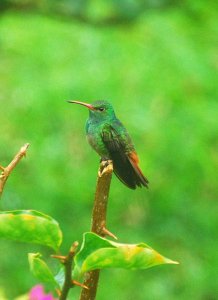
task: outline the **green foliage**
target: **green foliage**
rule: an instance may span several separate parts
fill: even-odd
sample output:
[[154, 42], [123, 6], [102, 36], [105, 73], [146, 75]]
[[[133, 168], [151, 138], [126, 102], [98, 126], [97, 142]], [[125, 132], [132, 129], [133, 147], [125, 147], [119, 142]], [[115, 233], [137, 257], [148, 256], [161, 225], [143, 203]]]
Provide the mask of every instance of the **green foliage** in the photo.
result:
[[[137, 244], [123, 244], [114, 242], [90, 232], [88, 232], [83, 235], [83, 242], [80, 249], [74, 258], [72, 279], [79, 278], [87, 272], [98, 269], [113, 268], [120, 268], [133, 270], [140, 269], [146, 269], [157, 265], [166, 264], [178, 264], [176, 262], [164, 257], [150, 247], [143, 243]], [[29, 253], [29, 262], [31, 271], [33, 274], [41, 283], [48, 284], [54, 288], [58, 286], [59, 288], [63, 285], [64, 279], [64, 271], [62, 266], [59, 271], [55, 276], [53, 273], [45, 262], [41, 258], [41, 253]]]
[[165, 264], [177, 264], [173, 261], [164, 257], [150, 247], [143, 243], [137, 244], [126, 244], [116, 243], [92, 233], [84, 233], [83, 243], [81, 249], [75, 257], [75, 264], [74, 275], [77, 276], [86, 272], [97, 269], [112, 268], [121, 268], [133, 270], [140, 269], [146, 269], [156, 265]]
[[62, 233], [58, 224], [54, 219], [48, 216], [37, 211], [29, 210], [17, 210], [11, 211], [0, 212], [0, 238], [8, 239], [24, 242], [41, 244], [52, 248], [57, 251], [62, 241]]
[[[131, 300], [133, 295], [138, 300], [182, 299], [215, 299], [218, 293], [217, 218], [218, 204], [217, 200], [218, 188], [217, 176], [218, 154], [217, 134], [218, 130], [217, 113], [218, 109], [217, 70], [217, 42], [218, 30], [217, 1], [186, 1], [183, 5], [173, 6], [168, 10], [147, 10], [133, 26], [98, 28], [72, 21], [65, 21], [36, 14], [8, 12], [1, 16], [0, 25], [0, 80], [1, 84], [0, 105], [1, 118], [0, 141], [0, 165], [6, 165], [20, 146], [26, 142], [31, 144], [27, 156], [10, 177], [1, 200], [1, 209], [6, 210], [29, 208], [42, 211], [58, 220], [65, 235], [61, 251], [66, 254], [70, 244], [88, 229], [99, 159], [86, 143], [84, 132], [84, 124], [88, 113], [84, 110], [78, 110], [67, 104], [64, 100], [75, 99], [88, 102], [103, 98], [111, 101], [118, 116], [126, 126], [135, 144], [140, 160], [140, 166], [151, 183], [148, 191], [141, 189], [132, 192], [126, 188], [114, 177], [112, 181], [109, 205], [108, 228], [124, 242], [134, 243], [145, 238], [147, 242], [180, 262], [179, 268], [155, 268], [145, 272], [112, 269], [108, 272], [102, 272], [98, 298], [104, 300], [114, 299]], [[1, 252], [8, 254], [0, 257], [0, 283], [9, 300], [25, 292], [36, 283], [29, 272], [26, 262], [26, 252], [43, 252], [34, 246], [8, 242], [0, 241]]]
[[57, 0], [46, 0], [42, 2], [43, 3], [33, 0], [16, 0], [16, 2], [9, 0], [2, 0], [1, 2], [2, 8], [6, 9], [15, 9], [26, 10], [24, 9], [34, 10], [39, 12], [43, 11], [43, 12], [51, 15], [55, 13], [62, 16], [66, 18], [77, 18], [81, 21], [96, 24], [110, 24], [114, 25], [125, 22], [129, 22], [133, 19], [134, 20], [142, 14], [145, 10], [149, 9], [153, 9], [166, 8], [172, 5], [171, 1], [169, 0], [144, 1], [138, 0], [118, 0], [120, 1], [110, 0], [106, 1], [102, 0], [95, 0], [91, 1], [85, 0], [79, 0], [75, 1], [63, 0], [61, 2]]
[[29, 263], [30, 265], [30, 269], [34, 276], [38, 279], [40, 283], [43, 283], [48, 284], [54, 288], [52, 289], [59, 287], [59, 285], [54, 276], [52, 272], [48, 266], [45, 262], [45, 261], [41, 259], [41, 256], [43, 256], [39, 253], [29, 253], [28, 256]]

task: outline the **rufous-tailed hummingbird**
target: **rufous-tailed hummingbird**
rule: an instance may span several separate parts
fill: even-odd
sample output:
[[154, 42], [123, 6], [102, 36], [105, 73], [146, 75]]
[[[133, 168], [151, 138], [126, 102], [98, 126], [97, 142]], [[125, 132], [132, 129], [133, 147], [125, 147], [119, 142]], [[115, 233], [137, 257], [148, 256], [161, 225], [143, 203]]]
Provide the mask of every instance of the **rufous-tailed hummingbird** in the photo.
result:
[[86, 131], [88, 142], [92, 147], [100, 156], [102, 161], [107, 160], [112, 160], [114, 173], [126, 186], [132, 189], [143, 186], [148, 187], [148, 181], [142, 172], [138, 165], [139, 161], [138, 157], [131, 139], [126, 129], [116, 116], [112, 105], [107, 101], [97, 101], [92, 104], [90, 104], [78, 101], [70, 101], [67, 102], [83, 105], [89, 109], [89, 118], [86, 123]]

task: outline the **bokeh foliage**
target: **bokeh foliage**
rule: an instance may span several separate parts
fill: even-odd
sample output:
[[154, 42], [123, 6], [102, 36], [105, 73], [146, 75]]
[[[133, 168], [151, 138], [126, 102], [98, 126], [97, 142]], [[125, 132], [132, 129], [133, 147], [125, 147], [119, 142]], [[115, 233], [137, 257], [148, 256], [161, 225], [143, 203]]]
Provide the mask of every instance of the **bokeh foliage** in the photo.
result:
[[[85, 22], [71, 16], [67, 17], [62, 13], [50, 13], [49, 1], [37, 1], [42, 6], [25, 9], [14, 7], [15, 1], [5, 1], [4, 12], [0, 17], [0, 80], [1, 84], [0, 105], [0, 163], [5, 166], [24, 142], [30, 142], [27, 159], [21, 162], [8, 181], [1, 203], [1, 209], [35, 209], [52, 216], [58, 221], [64, 234], [62, 250], [65, 254], [74, 240], [82, 239], [82, 233], [89, 230], [92, 204], [99, 158], [86, 143], [84, 133], [84, 124], [87, 117], [87, 109], [65, 103], [66, 99], [79, 99], [87, 102], [97, 99], [108, 99], [113, 103], [118, 116], [126, 126], [135, 143], [143, 171], [150, 181], [150, 189], [129, 190], [113, 177], [109, 205], [108, 228], [119, 237], [119, 242], [136, 243], [143, 240], [162, 253], [180, 262], [180, 266], [156, 268], [146, 271], [103, 270], [97, 299], [132, 299], [132, 295], [138, 300], [149, 299], [215, 299], [218, 292], [217, 228], [218, 224], [217, 183], [218, 152], [217, 89], [217, 11], [214, 1], [185, 1], [183, 5], [177, 3], [144, 9], [133, 22], [128, 20], [121, 25], [101, 22], [117, 9], [103, 8], [104, 2], [96, 0], [92, 9], [85, 13]], [[10, 242], [1, 242], [0, 273], [0, 284], [10, 300], [25, 292], [37, 282], [28, 271], [27, 253], [37, 251], [35, 246]], [[46, 250], [39, 246], [38, 251], [46, 254]], [[32, 1], [16, 1], [17, 5], [22, 2], [26, 4]], [[88, 1], [78, 1], [82, 6]], [[128, 1], [129, 5], [140, 2]]]

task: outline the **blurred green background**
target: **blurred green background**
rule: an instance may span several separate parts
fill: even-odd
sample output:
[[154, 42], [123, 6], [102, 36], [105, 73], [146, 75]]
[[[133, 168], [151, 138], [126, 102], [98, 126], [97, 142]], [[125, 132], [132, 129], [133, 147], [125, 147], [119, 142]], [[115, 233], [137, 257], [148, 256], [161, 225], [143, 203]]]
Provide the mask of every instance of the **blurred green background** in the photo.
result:
[[[1, 201], [1, 210], [22, 209], [36, 209], [52, 216], [59, 222], [64, 234], [64, 240], [61, 250], [65, 254], [73, 241], [82, 239], [82, 233], [89, 230], [91, 213], [99, 159], [86, 142], [84, 128], [88, 113], [84, 107], [69, 105], [65, 100], [74, 99], [89, 102], [98, 99], [107, 99], [114, 105], [117, 115], [127, 127], [139, 154], [141, 167], [150, 182], [150, 189], [129, 190], [114, 177], [112, 182], [108, 212], [108, 228], [119, 237], [119, 242], [134, 243], [144, 241], [164, 255], [180, 262], [179, 266], [160, 266], [144, 271], [102, 270], [97, 299], [143, 300], [203, 299], [207, 300], [218, 299], [218, 246], [217, 231], [218, 225], [217, 178], [218, 156], [218, 130], [217, 71], [218, 65], [217, 38], [218, 34], [216, 1], [130, 1], [126, 0], [118, 1], [4, 1], [0, 5], [0, 165], [6, 165], [21, 146], [28, 141], [31, 145], [27, 158], [21, 162], [9, 179]], [[13, 299], [29, 290], [37, 282], [29, 271], [27, 252], [41, 251], [53, 266], [57, 267], [49, 257], [49, 250], [39, 246], [0, 241], [0, 290], [6, 294], [6, 299]], [[78, 299], [79, 288], [71, 292], [71, 299]]]

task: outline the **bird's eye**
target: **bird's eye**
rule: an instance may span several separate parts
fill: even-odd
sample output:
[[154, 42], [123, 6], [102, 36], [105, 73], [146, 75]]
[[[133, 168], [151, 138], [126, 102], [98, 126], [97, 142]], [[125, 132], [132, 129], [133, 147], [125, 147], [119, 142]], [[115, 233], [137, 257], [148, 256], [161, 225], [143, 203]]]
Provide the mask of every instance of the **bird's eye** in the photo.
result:
[[103, 111], [106, 109], [102, 107], [101, 106], [98, 110], [102, 112]]

